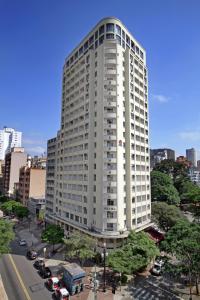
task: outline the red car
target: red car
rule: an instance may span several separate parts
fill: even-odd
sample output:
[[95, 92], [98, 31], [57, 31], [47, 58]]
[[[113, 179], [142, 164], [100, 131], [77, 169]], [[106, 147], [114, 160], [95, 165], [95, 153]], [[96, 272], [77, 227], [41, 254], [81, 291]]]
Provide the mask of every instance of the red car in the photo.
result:
[[59, 284], [59, 279], [56, 277], [52, 277], [48, 279], [46, 283], [47, 285], [50, 290], [55, 291], [59, 288], [60, 282]]
[[69, 300], [69, 293], [66, 288], [59, 288], [61, 289], [57, 289], [55, 292], [55, 295], [56, 299], [61, 300]]

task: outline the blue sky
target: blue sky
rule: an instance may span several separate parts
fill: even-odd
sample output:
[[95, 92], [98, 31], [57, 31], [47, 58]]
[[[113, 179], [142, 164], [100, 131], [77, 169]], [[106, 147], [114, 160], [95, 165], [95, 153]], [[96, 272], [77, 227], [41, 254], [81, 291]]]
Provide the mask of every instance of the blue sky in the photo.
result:
[[111, 0], [107, 1], [75, 0], [0, 0], [0, 127], [7, 125], [23, 132], [24, 145], [29, 153], [40, 154], [46, 147], [46, 140], [55, 136], [60, 124], [61, 90], [62, 67], [66, 56], [99, 20], [106, 16], [115, 16], [121, 20], [135, 37], [146, 49], [149, 74], [150, 139], [152, 148], [161, 147], [169, 147], [176, 150], [177, 155], [184, 154], [187, 147], [194, 147], [200, 150], [200, 0], [139, 0]]

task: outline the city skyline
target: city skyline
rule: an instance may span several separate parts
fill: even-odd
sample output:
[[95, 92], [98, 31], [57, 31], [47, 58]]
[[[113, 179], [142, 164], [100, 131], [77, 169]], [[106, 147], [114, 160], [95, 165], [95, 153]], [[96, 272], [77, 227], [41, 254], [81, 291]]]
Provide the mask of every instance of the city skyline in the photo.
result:
[[[162, 2], [153, 0], [148, 3], [142, 0], [139, 4], [135, 1], [128, 1], [126, 6], [121, 6], [120, 2], [112, 1], [108, 3], [103, 1], [99, 7], [91, 1], [77, 2], [79, 9], [74, 10], [73, 3], [60, 1], [59, 5], [45, 1], [41, 3], [37, 1], [28, 4], [24, 1], [17, 3], [13, 1], [1, 1], [0, 6], [1, 55], [0, 62], [1, 66], [0, 75], [1, 88], [0, 89], [1, 114], [0, 129], [5, 125], [23, 132], [23, 145], [29, 154], [40, 154], [46, 150], [46, 143], [48, 139], [55, 135], [60, 122], [61, 84], [60, 70], [68, 53], [101, 18], [112, 15], [122, 20], [147, 51], [147, 61], [149, 68], [150, 135], [150, 148], [157, 148], [167, 147], [176, 150], [176, 156], [185, 154], [185, 149], [193, 147], [198, 150], [200, 149], [200, 130], [198, 106], [197, 101], [200, 95], [198, 84], [200, 61], [199, 55], [200, 45], [200, 38], [198, 34], [200, 23], [198, 16], [200, 5], [199, 1], [174, 1]], [[92, 11], [92, 16], [87, 18], [88, 11]], [[135, 10], [142, 13], [134, 14]], [[48, 3], [48, 12], [46, 9]]]

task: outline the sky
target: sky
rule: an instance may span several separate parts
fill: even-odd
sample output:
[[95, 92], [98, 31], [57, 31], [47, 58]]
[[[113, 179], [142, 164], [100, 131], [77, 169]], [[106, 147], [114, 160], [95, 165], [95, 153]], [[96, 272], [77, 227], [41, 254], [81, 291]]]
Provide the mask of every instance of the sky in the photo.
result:
[[112, 0], [106, 1], [76, 0], [0, 0], [0, 129], [4, 126], [11, 127], [23, 132], [23, 144], [28, 153], [34, 155], [39, 155], [46, 150], [47, 139], [54, 137], [60, 125], [62, 68], [66, 57], [80, 41], [96, 24], [102, 18], [108, 16], [114, 16], [120, 19], [132, 34], [142, 45], [146, 49], [149, 78], [149, 94], [150, 144], [151, 148], [167, 147], [176, 150], [176, 155], [184, 155], [186, 148], [194, 147], [200, 151], [200, 0]]

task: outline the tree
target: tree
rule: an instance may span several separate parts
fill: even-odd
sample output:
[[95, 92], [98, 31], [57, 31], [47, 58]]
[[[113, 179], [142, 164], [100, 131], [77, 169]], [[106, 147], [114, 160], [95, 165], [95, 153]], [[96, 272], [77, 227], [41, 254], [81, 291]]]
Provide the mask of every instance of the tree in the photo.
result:
[[[198, 286], [198, 282], [200, 274], [200, 226], [196, 224], [183, 220], [179, 220], [167, 233], [164, 240], [161, 245], [164, 251], [176, 256], [180, 260], [183, 272], [188, 274], [190, 282], [190, 287], [192, 282], [192, 278], [195, 278], [196, 286], [196, 291], [198, 295], [199, 293]], [[190, 292], [191, 294], [191, 289]]]
[[114, 271], [121, 273], [127, 274], [131, 274], [140, 270], [146, 267], [154, 257], [158, 255], [159, 251], [154, 242], [148, 237], [146, 233], [142, 232], [136, 233], [132, 231], [129, 235], [127, 240], [127, 244], [118, 250], [114, 250], [109, 254], [108, 258], [108, 262], [109, 266], [113, 268]]
[[15, 209], [20, 206], [21, 208], [22, 204], [13, 200], [9, 200], [11, 201], [8, 201], [2, 204], [1, 207], [2, 211], [7, 214], [9, 214], [14, 213]]
[[1, 195], [0, 198], [0, 203], [2, 203], [6, 202], [10, 200], [9, 198], [3, 195]]
[[51, 224], [49, 225], [48, 225], [46, 229], [44, 229], [41, 235], [41, 239], [46, 242], [52, 245], [53, 245], [53, 250], [54, 252], [54, 248], [55, 244], [61, 243], [63, 242], [64, 234], [64, 229], [59, 226], [60, 225]]
[[28, 217], [29, 213], [29, 211], [27, 207], [21, 206], [17, 206], [13, 208], [14, 212], [18, 218]]
[[173, 180], [174, 181], [180, 177], [183, 177], [188, 178], [187, 170], [188, 172], [188, 167], [182, 163], [176, 162], [174, 160], [166, 159], [164, 160], [163, 160], [155, 166], [153, 170], [161, 172], [166, 174], [170, 176]]
[[178, 193], [178, 192], [174, 186], [173, 187], [173, 182], [170, 176], [159, 171], [152, 171], [151, 174], [151, 187], [152, 201], [164, 201], [168, 203], [169, 204], [173, 204], [177, 205], [180, 203], [180, 199]]
[[152, 203], [152, 216], [153, 220], [157, 223], [159, 227], [165, 231], [167, 231], [173, 226], [181, 219], [183, 219], [185, 218], [182, 214], [180, 210], [180, 209], [173, 205], [168, 205], [167, 203], [163, 202], [154, 202], [156, 203]]
[[85, 260], [93, 258], [95, 255], [94, 249], [96, 244], [94, 239], [87, 235], [81, 234], [80, 232], [76, 231], [74, 231], [70, 236], [68, 239], [64, 239], [64, 242], [66, 246], [66, 256], [72, 259], [78, 259], [81, 265], [83, 265]]
[[14, 239], [14, 234], [13, 230], [12, 223], [6, 220], [0, 219], [0, 255], [6, 253], [8, 253], [10, 248], [9, 247], [10, 242]]

